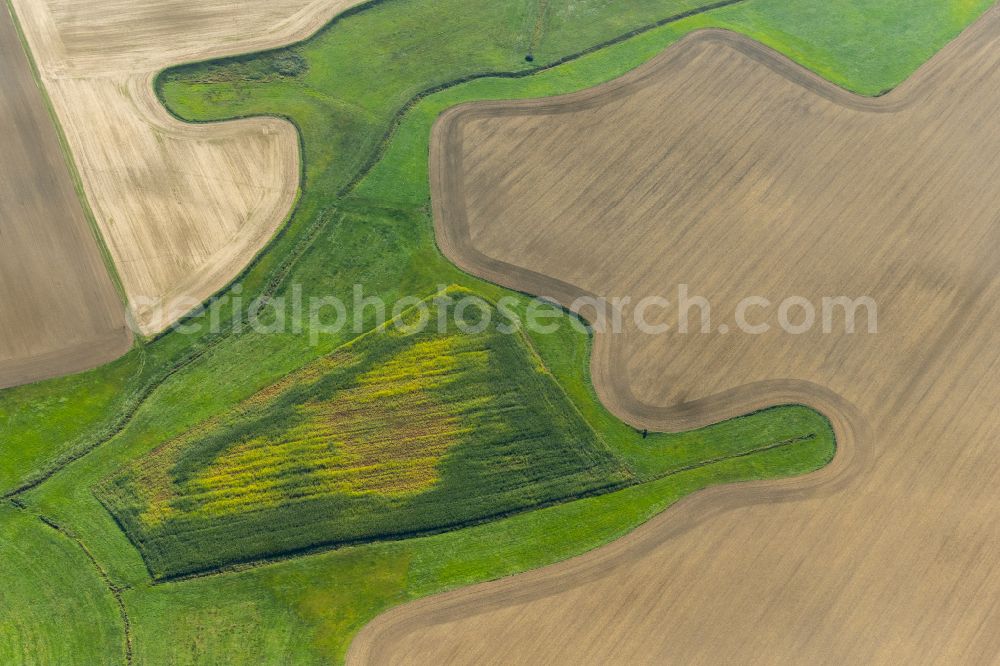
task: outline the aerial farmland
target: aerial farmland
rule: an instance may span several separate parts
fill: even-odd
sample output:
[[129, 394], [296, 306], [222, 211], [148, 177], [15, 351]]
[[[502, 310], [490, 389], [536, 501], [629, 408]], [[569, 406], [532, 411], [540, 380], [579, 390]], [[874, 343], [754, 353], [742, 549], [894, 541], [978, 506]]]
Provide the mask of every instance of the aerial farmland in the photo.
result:
[[6, 150], [0, 180], [0, 664], [992, 663], [996, 660], [997, 530], [996, 409], [1000, 148], [994, 113], [1000, 82], [1000, 11], [989, 1], [730, 0], [516, 0], [280, 0], [276, 2], [9, 0], [0, 14], [0, 118]]
[[0, 250], [0, 300], [4, 304], [0, 325], [0, 386], [6, 387], [88, 369], [117, 358], [131, 346], [131, 336], [125, 320], [125, 311], [97, 240], [90, 231], [86, 212], [74, 188], [74, 175], [66, 160], [43, 93], [35, 83], [32, 67], [10, 14], [0, 13], [0, 53], [4, 62], [0, 113], [6, 130], [3, 146], [4, 158], [0, 181], [0, 216], [5, 222]]

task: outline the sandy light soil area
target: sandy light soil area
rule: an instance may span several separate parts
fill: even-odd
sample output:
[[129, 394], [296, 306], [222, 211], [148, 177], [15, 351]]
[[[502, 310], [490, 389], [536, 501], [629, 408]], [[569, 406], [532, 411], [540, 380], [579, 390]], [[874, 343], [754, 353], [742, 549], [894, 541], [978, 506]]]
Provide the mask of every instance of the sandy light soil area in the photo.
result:
[[227, 283], [270, 238], [289, 213], [297, 194], [299, 152], [294, 128], [284, 121], [263, 118], [208, 125], [186, 125], [171, 117], [154, 96], [152, 82], [158, 70], [183, 62], [252, 51], [281, 45], [306, 37], [356, 0], [12, 0], [72, 150], [96, 219], [120, 274], [138, 325], [145, 335], [158, 332]]
[[[1000, 119], [1000, 9], [994, 9], [888, 96], [872, 100], [849, 95], [743, 36], [717, 31], [694, 33], [627, 77], [584, 93], [546, 100], [465, 105], [445, 113], [436, 125], [431, 158], [437, 230], [442, 249], [462, 267], [492, 280], [569, 304], [582, 295], [676, 298], [679, 283], [712, 304], [711, 332], [678, 334], [676, 311], [659, 310], [672, 335], [641, 334], [628, 315], [624, 333], [596, 335], [592, 372], [601, 397], [617, 414], [640, 427], [675, 429], [695, 427], [782, 401], [807, 403], [830, 415], [838, 435], [838, 455], [830, 466], [805, 478], [719, 487], [691, 496], [618, 543], [556, 566], [403, 606], [368, 626], [352, 646], [351, 663], [988, 663], [1000, 653], [1000, 411]], [[771, 321], [772, 331], [757, 336], [737, 331], [732, 319], [739, 299], [759, 294], [775, 303], [799, 295], [819, 307], [822, 297], [872, 297], [878, 306], [878, 333], [868, 334], [864, 314], [854, 335], [814, 329], [794, 335], [778, 329], [773, 310], [754, 309], [752, 322]]]
[[9, 12], [0, 6], [0, 224], [0, 389], [53, 376], [88, 369], [119, 356], [128, 350], [132, 340], [121, 301], [101, 256], [100, 248], [85, 216], [50, 113], [36, 81]]

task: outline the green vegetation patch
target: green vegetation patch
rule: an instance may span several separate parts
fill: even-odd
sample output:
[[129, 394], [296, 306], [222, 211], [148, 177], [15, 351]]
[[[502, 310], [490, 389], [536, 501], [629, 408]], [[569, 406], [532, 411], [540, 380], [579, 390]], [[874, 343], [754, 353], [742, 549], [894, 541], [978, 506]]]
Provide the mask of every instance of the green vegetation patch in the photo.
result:
[[[310, 346], [306, 334], [260, 335], [245, 327], [210, 335], [166, 334], [100, 370], [0, 392], [0, 487], [5, 491], [44, 480], [18, 496], [29, 511], [0, 506], [0, 606], [0, 663], [122, 663], [125, 642], [113, 598], [81, 547], [30, 514], [39, 512], [71, 530], [123, 591], [137, 664], [342, 663], [351, 636], [378, 613], [404, 601], [550, 564], [613, 541], [691, 492], [716, 484], [804, 474], [828, 463], [836, 449], [827, 419], [803, 407], [780, 407], [689, 433], [641, 435], [611, 415], [597, 399], [590, 382], [588, 337], [570, 331], [531, 337], [532, 345], [586, 420], [643, 481], [621, 490], [420, 538], [365, 543], [220, 575], [156, 584], [149, 580], [143, 560], [91, 492], [92, 485], [208, 420], [231, 411], [252, 395], [348, 341], [345, 333]], [[314, 37], [289, 49], [171, 70], [158, 77], [157, 88], [170, 111], [187, 120], [207, 121], [259, 114], [287, 116], [301, 132], [304, 170], [300, 203], [269, 249], [241, 277], [243, 312], [226, 305], [222, 321], [243, 317], [255, 295], [280, 296], [289, 284], [302, 284], [304, 297], [335, 295], [347, 302], [356, 283], [389, 302], [405, 294], [431, 294], [439, 284], [460, 283], [495, 301], [509, 293], [463, 274], [436, 251], [428, 208], [427, 141], [431, 125], [442, 110], [466, 101], [549, 96], [597, 85], [636, 67], [694, 28], [722, 27], [748, 34], [856, 93], [875, 94], [896, 85], [994, 0], [799, 0], [752, 0], [673, 23], [545, 71], [533, 70], [693, 7], [690, 1], [520, 0], [500, 4], [474, 0], [395, 0], [337, 19]], [[282, 52], [299, 54], [308, 66], [300, 74], [284, 73], [275, 57]], [[490, 71], [506, 77], [478, 79], [424, 96], [426, 92]], [[449, 447], [435, 473], [444, 484], [448, 457], [463, 448]]]
[[477, 307], [448, 310], [455, 297], [469, 294], [453, 288], [340, 349], [312, 362], [221, 415], [172, 440], [103, 482], [96, 492], [142, 552], [154, 577], [172, 577], [324, 546], [400, 537], [458, 527], [554, 502], [621, 487], [634, 477], [580, 415], [520, 334], [482, 298]]
[[126, 650], [118, 607], [95, 565], [77, 543], [27, 511], [19, 510], [10, 504], [0, 504], [0, 646], [0, 664], [101, 664], [124, 663]]
[[[274, 51], [261, 55], [238, 56], [231, 58], [224, 64], [215, 63], [207, 64], [198, 71], [196, 78], [197, 83], [226, 83], [231, 82], [254, 83], [272, 82], [302, 75], [308, 70], [308, 63], [302, 55], [292, 48], [279, 51]], [[164, 81], [172, 81], [181, 80], [175, 70], [164, 75]]]

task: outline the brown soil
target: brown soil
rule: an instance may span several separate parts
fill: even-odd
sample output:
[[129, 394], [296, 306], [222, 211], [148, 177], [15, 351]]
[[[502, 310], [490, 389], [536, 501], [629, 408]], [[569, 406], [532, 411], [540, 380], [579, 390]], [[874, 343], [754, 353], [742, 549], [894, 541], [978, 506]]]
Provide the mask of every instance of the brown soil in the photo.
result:
[[986, 663], [1000, 654], [1000, 472], [1000, 388], [1000, 130], [1000, 9], [994, 9], [895, 91], [878, 100], [851, 96], [746, 38], [719, 31], [697, 32], [625, 78], [579, 94], [537, 101], [471, 104], [446, 112], [436, 126], [432, 148], [432, 180], [439, 243], [449, 257], [476, 275], [569, 304], [580, 295], [675, 297], [679, 282], [712, 301], [714, 325], [729, 324], [738, 299], [757, 294], [773, 300], [871, 295], [879, 306], [877, 335], [809, 333], [642, 335], [632, 325], [621, 335], [596, 335], [592, 371], [601, 398], [621, 417], [638, 426], [674, 430], [696, 427], [774, 403], [805, 402], [832, 417], [840, 448], [832, 465], [804, 478], [716, 488], [691, 496], [618, 543], [556, 566], [406, 605], [381, 617], [362, 632], [352, 648], [351, 663]]
[[129, 349], [132, 342], [122, 305], [81, 206], [53, 121], [6, 6], [0, 6], [0, 173], [0, 389], [90, 368], [117, 357]]
[[359, 0], [12, 0], [71, 148], [97, 221], [123, 282], [137, 324], [145, 335], [159, 332], [232, 279], [268, 241], [287, 216], [299, 190], [299, 155], [295, 130], [289, 123], [269, 117], [206, 125], [185, 124], [170, 116], [155, 97], [152, 83], [156, 73], [170, 65], [274, 47], [309, 36], [333, 17]]

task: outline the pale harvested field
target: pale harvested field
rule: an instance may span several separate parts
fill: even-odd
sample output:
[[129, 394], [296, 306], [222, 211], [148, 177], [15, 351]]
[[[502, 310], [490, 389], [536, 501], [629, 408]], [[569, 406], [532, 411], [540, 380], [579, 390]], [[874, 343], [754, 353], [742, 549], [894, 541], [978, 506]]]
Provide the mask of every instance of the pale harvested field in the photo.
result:
[[436, 127], [431, 157], [440, 246], [459, 264], [492, 280], [569, 303], [580, 294], [674, 297], [678, 282], [712, 301], [715, 325], [731, 322], [737, 299], [757, 294], [770, 298], [872, 295], [879, 305], [879, 334], [644, 335], [597, 335], [592, 375], [605, 402], [625, 419], [648, 428], [686, 429], [778, 402], [805, 402], [829, 414], [835, 425], [840, 450], [831, 466], [801, 479], [717, 488], [689, 497], [622, 541], [560, 565], [404, 606], [369, 625], [352, 647], [353, 663], [991, 663], [1000, 652], [1000, 387], [1000, 10], [994, 9], [898, 89], [877, 101], [850, 96], [742, 36], [712, 31], [691, 35], [640, 70], [596, 90], [551, 100], [462, 106], [445, 114]]
[[263, 118], [209, 125], [186, 125], [171, 117], [154, 96], [152, 84], [156, 72], [173, 64], [278, 46], [307, 36], [356, 0], [12, 0], [71, 147], [96, 219], [119, 271], [137, 322], [143, 333], [156, 333], [226, 284], [264, 245], [288, 215], [297, 193], [299, 154], [294, 128], [284, 121]]
[[124, 310], [81, 205], [55, 128], [7, 8], [0, 7], [0, 210], [0, 388], [94, 367], [128, 351], [131, 341]]

